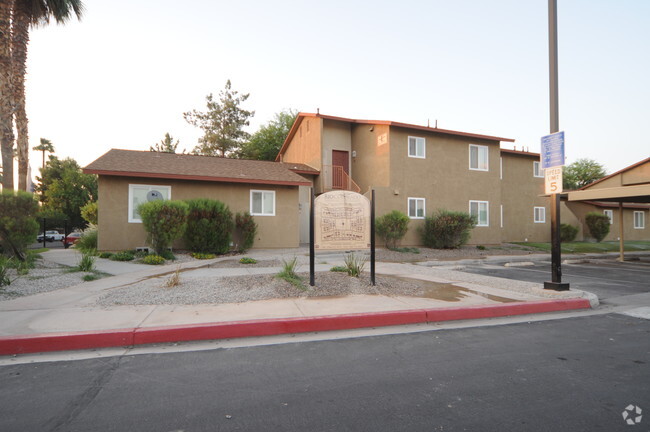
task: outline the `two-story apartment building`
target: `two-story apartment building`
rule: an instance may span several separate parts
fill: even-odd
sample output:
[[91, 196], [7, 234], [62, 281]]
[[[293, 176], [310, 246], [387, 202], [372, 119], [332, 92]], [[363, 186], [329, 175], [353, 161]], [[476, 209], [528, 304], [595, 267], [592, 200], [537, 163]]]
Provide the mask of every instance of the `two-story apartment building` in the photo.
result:
[[[365, 194], [374, 188], [376, 196], [376, 209], [378, 215], [399, 209], [411, 218], [409, 231], [403, 243], [410, 245], [421, 244], [418, 230], [423, 224], [425, 216], [438, 209], [470, 212], [477, 217], [478, 224], [472, 233], [470, 244], [494, 244], [506, 241], [543, 241], [549, 238], [548, 199], [543, 199], [543, 177], [539, 168], [539, 154], [501, 149], [499, 143], [515, 141], [511, 139], [388, 121], [359, 120], [316, 114], [300, 113], [275, 161], [306, 164], [320, 172], [311, 179], [317, 194], [336, 189], [355, 190]], [[306, 241], [308, 218], [304, 213], [301, 219], [301, 241]], [[308, 208], [306, 188], [302, 187], [301, 208]]]

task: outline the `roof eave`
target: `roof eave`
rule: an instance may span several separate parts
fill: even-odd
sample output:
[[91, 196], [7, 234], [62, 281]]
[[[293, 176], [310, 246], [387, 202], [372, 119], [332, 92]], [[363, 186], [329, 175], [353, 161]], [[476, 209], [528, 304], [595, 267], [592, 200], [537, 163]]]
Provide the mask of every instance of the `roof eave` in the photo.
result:
[[151, 173], [124, 171], [100, 170], [88, 168], [84, 168], [83, 172], [87, 174], [92, 174], [108, 176], [127, 177], [155, 178], [181, 180], [208, 181], [212, 182], [233, 183], [239, 183], [260, 184], [271, 185], [294, 186], [309, 186], [312, 184], [307, 181], [293, 181], [271, 180], [247, 178], [216, 177], [208, 176], [197, 176], [176, 174], [164, 173]]

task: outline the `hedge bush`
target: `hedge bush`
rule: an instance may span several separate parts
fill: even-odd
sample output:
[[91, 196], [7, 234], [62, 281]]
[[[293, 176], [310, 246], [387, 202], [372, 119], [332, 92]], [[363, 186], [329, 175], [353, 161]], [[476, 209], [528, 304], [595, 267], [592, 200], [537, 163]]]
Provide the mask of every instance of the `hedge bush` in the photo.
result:
[[377, 235], [383, 239], [387, 248], [392, 249], [396, 249], [398, 242], [407, 234], [408, 226], [410, 220], [407, 215], [397, 210], [394, 210], [376, 219], [375, 227]]
[[253, 246], [258, 227], [252, 215], [248, 211], [241, 213], [237, 213], [235, 217], [235, 224], [239, 238], [241, 242], [239, 249], [241, 252], [245, 252]]
[[138, 212], [141, 216], [144, 228], [148, 235], [148, 241], [154, 249], [157, 255], [161, 255], [166, 249], [170, 247], [174, 240], [183, 236], [187, 225], [188, 203], [180, 201], [158, 200], [144, 203], [138, 206]]
[[578, 227], [568, 224], [560, 224], [560, 232], [561, 242], [572, 242], [576, 237], [579, 230]]
[[21, 261], [25, 261], [27, 246], [32, 243], [36, 239], [39, 229], [39, 225], [35, 217], [38, 211], [38, 203], [32, 194], [26, 192], [9, 190], [3, 190], [0, 196], [0, 244], [4, 252], [15, 257]]
[[233, 228], [232, 214], [228, 207], [220, 201], [209, 199], [200, 198], [187, 201], [188, 208], [187, 227], [184, 237], [187, 248], [194, 252], [225, 254], [229, 251]]
[[451, 249], [460, 247], [468, 241], [470, 237], [470, 231], [477, 223], [476, 218], [467, 213], [461, 212], [449, 211], [442, 209], [429, 216], [425, 217], [424, 227], [419, 230], [422, 237], [422, 241], [427, 247], [442, 249]]
[[588, 212], [585, 218], [586, 224], [592, 237], [598, 242], [602, 241], [606, 237], [609, 232], [610, 228], [610, 221], [608, 217], [604, 214], [596, 212]]
[[133, 252], [131, 251], [121, 251], [116, 253], [109, 256], [109, 259], [115, 261], [130, 261], [134, 260], [135, 256]]

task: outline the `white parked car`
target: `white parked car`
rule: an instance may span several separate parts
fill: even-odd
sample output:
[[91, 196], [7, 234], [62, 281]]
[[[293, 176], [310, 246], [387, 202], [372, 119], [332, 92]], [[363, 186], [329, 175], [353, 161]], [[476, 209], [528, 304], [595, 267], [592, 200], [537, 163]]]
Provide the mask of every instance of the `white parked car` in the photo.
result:
[[62, 234], [55, 230], [47, 230], [44, 235], [43, 233], [42, 233], [37, 236], [37, 242], [42, 242], [45, 237], [45, 240], [49, 242], [57, 241], [61, 241], [65, 238], [64, 234]]

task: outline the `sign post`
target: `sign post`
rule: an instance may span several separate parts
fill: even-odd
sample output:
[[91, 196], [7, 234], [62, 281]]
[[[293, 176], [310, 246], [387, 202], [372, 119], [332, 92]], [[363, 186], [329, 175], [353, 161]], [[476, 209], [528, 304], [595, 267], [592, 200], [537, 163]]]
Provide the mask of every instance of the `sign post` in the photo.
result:
[[562, 283], [561, 258], [560, 215], [560, 194], [562, 190], [562, 167], [564, 163], [564, 132], [559, 132], [559, 119], [557, 35], [557, 0], [548, 0], [549, 46], [549, 81], [550, 135], [542, 137], [542, 147], [541, 158], [542, 168], [551, 172], [545, 174], [547, 193], [550, 193], [551, 203], [551, 259], [552, 281], [544, 283], [544, 289], [560, 291], [569, 290], [569, 283]]

